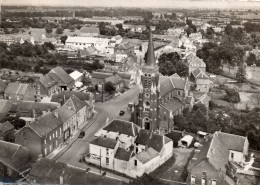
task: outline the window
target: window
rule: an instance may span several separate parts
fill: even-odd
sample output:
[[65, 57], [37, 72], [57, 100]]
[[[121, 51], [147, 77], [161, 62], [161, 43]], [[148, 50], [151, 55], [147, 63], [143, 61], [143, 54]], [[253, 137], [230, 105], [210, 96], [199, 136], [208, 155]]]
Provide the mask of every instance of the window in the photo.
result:
[[231, 152], [231, 157], [232, 161], [234, 158], [234, 154], [235, 153]]
[[217, 180], [212, 180], [212, 185], [216, 185], [217, 184]]
[[46, 144], [46, 139], [44, 139], [44, 144]]
[[52, 145], [52, 143], [49, 148], [50, 148], [50, 152], [51, 152], [53, 148]]
[[180, 96], [181, 95], [181, 91], [177, 91], [178, 95]]
[[195, 184], [195, 181], [196, 177], [195, 176], [191, 176], [191, 184]]
[[107, 157], [109, 154], [109, 149], [107, 147], [106, 152]]
[[56, 137], [58, 137], [58, 131], [56, 129]]
[[51, 135], [49, 135], [49, 139], [51, 142], [52, 137], [51, 139]]
[[47, 148], [45, 148], [44, 150], [44, 154], [46, 157], [47, 153]]
[[201, 185], [206, 185], [206, 182], [205, 177], [202, 177], [201, 181]]
[[106, 157], [106, 165], [109, 165], [109, 157]]
[[53, 132], [53, 138], [55, 138], [55, 134]]
[[60, 127], [60, 136], [62, 133], [62, 129]]
[[137, 166], [137, 160], [134, 160], [134, 166]]

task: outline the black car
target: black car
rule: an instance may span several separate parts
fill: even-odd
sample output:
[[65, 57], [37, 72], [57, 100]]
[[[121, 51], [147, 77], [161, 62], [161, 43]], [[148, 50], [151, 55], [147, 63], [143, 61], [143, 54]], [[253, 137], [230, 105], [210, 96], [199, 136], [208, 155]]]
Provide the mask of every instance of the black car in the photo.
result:
[[125, 112], [121, 110], [119, 114], [121, 116], [122, 116], [126, 113]]
[[85, 131], [81, 131], [78, 137], [79, 138], [83, 138], [85, 135]]

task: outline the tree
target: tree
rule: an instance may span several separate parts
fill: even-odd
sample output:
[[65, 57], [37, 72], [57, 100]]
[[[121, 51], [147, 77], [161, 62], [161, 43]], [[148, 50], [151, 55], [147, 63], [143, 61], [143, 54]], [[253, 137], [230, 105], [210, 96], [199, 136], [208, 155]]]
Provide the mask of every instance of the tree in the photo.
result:
[[56, 30], [56, 34], [63, 34], [64, 29], [62, 27], [58, 27]]
[[121, 24], [116, 24], [116, 26], [119, 30], [123, 29], [123, 25]]
[[115, 88], [113, 83], [109, 81], [105, 83], [104, 86], [105, 91], [110, 93], [111, 95], [114, 91], [115, 93], [116, 88]]
[[48, 24], [45, 26], [45, 30], [47, 34], [53, 33], [51, 32], [53, 31], [51, 26]]
[[238, 82], [239, 83], [243, 83], [247, 81], [246, 75], [247, 77], [246, 72], [246, 70], [244, 64], [240, 64], [240, 65], [237, 71], [236, 75], [236, 79]]
[[238, 91], [234, 89], [230, 88], [226, 88], [226, 95], [224, 96], [224, 100], [232, 103], [236, 103], [240, 102], [240, 96]]
[[63, 42], [64, 46], [68, 37], [66, 36], [62, 36], [60, 38], [62, 44]]
[[231, 25], [229, 23], [225, 28], [224, 32], [226, 33], [224, 34], [231, 35], [233, 33], [233, 29]]
[[257, 102], [259, 106], [260, 104], [260, 92], [256, 92], [258, 93], [253, 93], [251, 96], [254, 102], [255, 102], [256, 99]]
[[254, 53], [250, 53], [249, 56], [248, 56], [246, 61], [247, 65], [251, 66], [252, 65], [257, 63], [257, 61], [256, 57]]
[[164, 74], [162, 75], [170, 76], [176, 73], [181, 76], [184, 77], [188, 76], [188, 67], [181, 61], [180, 57], [177, 52], [172, 52], [172, 53], [165, 54], [167, 53], [162, 54], [159, 58], [159, 62], [158, 64], [160, 73]]

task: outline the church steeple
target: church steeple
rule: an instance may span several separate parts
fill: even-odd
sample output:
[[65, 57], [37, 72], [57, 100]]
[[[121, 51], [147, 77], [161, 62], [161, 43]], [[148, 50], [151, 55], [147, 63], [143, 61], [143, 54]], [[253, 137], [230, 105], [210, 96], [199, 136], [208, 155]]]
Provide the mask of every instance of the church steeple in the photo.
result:
[[145, 63], [146, 66], [155, 66], [156, 64], [156, 60], [154, 52], [154, 47], [152, 34], [150, 31], [149, 40], [147, 54], [146, 60]]
[[142, 71], [145, 72], [153, 73], [157, 73], [159, 72], [158, 67], [156, 63], [156, 59], [154, 51], [154, 47], [152, 34], [150, 31], [149, 40], [148, 47], [145, 59], [144, 64], [142, 68]]

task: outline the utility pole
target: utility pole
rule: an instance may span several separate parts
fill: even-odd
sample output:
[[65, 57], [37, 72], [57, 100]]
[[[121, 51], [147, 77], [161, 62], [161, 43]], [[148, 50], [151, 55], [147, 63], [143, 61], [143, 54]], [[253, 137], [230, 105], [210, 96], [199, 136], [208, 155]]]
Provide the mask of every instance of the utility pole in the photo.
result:
[[100, 150], [100, 175], [102, 173], [101, 160], [102, 159], [101, 154], [101, 147]]

